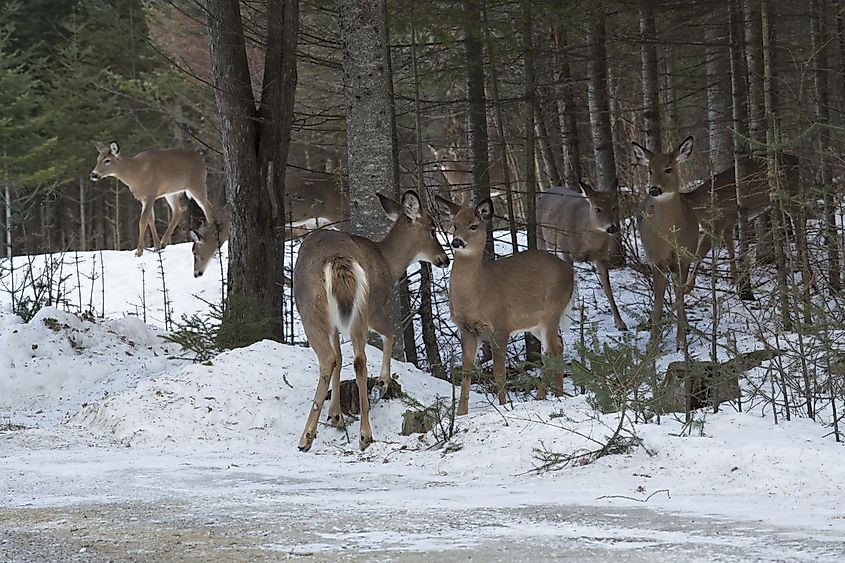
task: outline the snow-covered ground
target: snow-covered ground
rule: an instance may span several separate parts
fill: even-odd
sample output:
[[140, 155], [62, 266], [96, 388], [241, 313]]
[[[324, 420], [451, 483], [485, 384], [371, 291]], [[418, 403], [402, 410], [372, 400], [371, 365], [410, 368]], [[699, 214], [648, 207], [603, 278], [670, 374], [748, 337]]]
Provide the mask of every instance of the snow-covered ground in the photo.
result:
[[[157, 273], [159, 256], [149, 251], [138, 260], [129, 252], [80, 253], [79, 277], [69, 256], [62, 309], [44, 308], [27, 324], [10, 313], [10, 293], [0, 293], [0, 506], [0, 559], [273, 559], [292, 554], [320, 560], [427, 559], [475, 558], [481, 560], [614, 559], [638, 561], [845, 560], [845, 452], [819, 423], [800, 418], [776, 424], [763, 402], [696, 415], [703, 424], [690, 434], [674, 416], [635, 427], [644, 447], [538, 475], [536, 450], [565, 453], [594, 448], [618, 423], [615, 415], [597, 415], [582, 395], [540, 402], [518, 398], [508, 408], [495, 407], [484, 394], [473, 394], [470, 415], [457, 420], [457, 433], [444, 447], [433, 434], [399, 436], [405, 404], [398, 400], [378, 402], [371, 413], [376, 442], [364, 453], [357, 450], [357, 422], [344, 431], [321, 425], [312, 451], [302, 454], [296, 447], [316, 385], [316, 359], [309, 348], [266, 341], [220, 354], [205, 365], [185, 362], [174, 345], [162, 340], [166, 286], [172, 318], [204, 310], [221, 295], [216, 264], [199, 280], [191, 277], [190, 244], [176, 244], [161, 253], [166, 276], [164, 287]], [[619, 337], [595, 275], [584, 265], [579, 266], [579, 294], [590, 329], [602, 342]], [[393, 362], [403, 391], [424, 405], [452, 394], [451, 386], [405, 363]], [[648, 309], [642, 277], [627, 269], [611, 273], [623, 316], [632, 327]], [[730, 307], [719, 325], [737, 333], [755, 313]], [[708, 331], [706, 301], [689, 306], [692, 321]], [[17, 284], [29, 262], [37, 270], [48, 258], [16, 259]], [[66, 309], [105, 311], [105, 319], [78, 317]], [[380, 351], [368, 349], [369, 371], [378, 373]], [[751, 337], [735, 336], [738, 348], [754, 348]], [[351, 377], [350, 352], [346, 346], [343, 378]], [[569, 350], [578, 333], [577, 322], [566, 337]], [[663, 365], [679, 356], [668, 352], [658, 362]], [[704, 344], [693, 352], [705, 356]]]

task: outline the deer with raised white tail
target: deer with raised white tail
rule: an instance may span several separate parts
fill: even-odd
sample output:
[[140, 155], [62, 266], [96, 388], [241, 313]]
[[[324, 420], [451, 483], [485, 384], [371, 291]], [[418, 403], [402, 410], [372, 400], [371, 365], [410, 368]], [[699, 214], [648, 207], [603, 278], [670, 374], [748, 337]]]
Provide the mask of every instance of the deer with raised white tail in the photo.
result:
[[406, 191], [400, 203], [378, 194], [384, 209], [394, 222], [385, 239], [375, 242], [363, 237], [330, 230], [319, 229], [306, 236], [300, 248], [293, 275], [293, 293], [308, 341], [318, 357], [319, 377], [314, 401], [299, 443], [299, 450], [308, 451], [317, 435], [317, 426], [330, 383], [332, 391], [328, 416], [330, 425], [340, 427], [344, 424], [340, 404], [341, 334], [350, 336], [354, 351], [354, 368], [359, 396], [360, 414], [360, 449], [365, 449], [373, 440], [369, 419], [368, 375], [365, 348], [368, 328], [383, 335], [384, 347], [381, 374], [376, 388], [386, 393], [391, 379], [391, 354], [394, 332], [387, 315], [386, 306], [393, 287], [399, 280], [411, 262], [417, 260], [430, 262], [440, 267], [448, 266], [449, 260], [438, 240], [434, 222], [414, 191]]
[[[118, 143], [112, 142], [108, 147], [96, 142], [99, 153], [96, 165], [90, 174], [90, 179], [95, 182], [104, 177], [115, 177], [128, 186], [133, 196], [142, 205], [139, 223], [139, 235], [135, 255], [143, 255], [146, 230], [149, 228], [155, 249], [159, 250], [170, 242], [171, 236], [181, 217], [183, 211], [179, 197], [184, 192], [195, 201], [202, 210], [209, 225], [213, 222], [212, 206], [207, 196], [206, 181], [207, 170], [202, 156], [194, 150], [175, 148], [144, 151], [132, 157], [121, 157]], [[160, 240], [155, 225], [154, 205], [156, 200], [164, 197], [171, 210], [170, 222]]]
[[552, 187], [538, 195], [536, 207], [538, 234], [538, 248], [562, 254], [568, 260], [581, 260], [593, 262], [599, 275], [600, 282], [609, 302], [616, 328], [620, 330], [627, 330], [627, 326], [621, 317], [613, 295], [609, 277], [608, 251], [611, 240], [619, 231], [618, 180], [602, 191], [597, 191], [584, 182], [579, 182], [581, 191], [559, 186]]
[[459, 328], [461, 335], [463, 381], [457, 413], [461, 415], [468, 413], [470, 381], [480, 339], [487, 340], [492, 345], [493, 371], [501, 404], [506, 404], [506, 351], [510, 335], [528, 330], [542, 342], [547, 359], [544, 368], [544, 381], [538, 389], [538, 398], [545, 399], [547, 387], [550, 383], [559, 397], [563, 392], [562, 358], [563, 344], [557, 328], [565, 326], [574, 286], [574, 276], [572, 264], [542, 250], [528, 250], [489, 262], [483, 257], [488, 225], [493, 216], [493, 203], [487, 198], [474, 207], [462, 207], [440, 197], [436, 198], [451, 215], [454, 257], [450, 280], [449, 300], [452, 320]]
[[688, 160], [693, 148], [693, 138], [689, 137], [675, 150], [668, 153], [654, 153], [636, 143], [632, 143], [636, 163], [648, 167], [648, 194], [640, 206], [638, 226], [643, 247], [653, 275], [654, 302], [651, 317], [652, 339], [657, 335], [662, 314], [667, 281], [666, 274], [671, 274], [676, 297], [677, 327], [676, 344], [679, 350], [686, 346], [686, 329], [687, 323], [684, 302], [684, 291], [690, 264], [698, 245], [699, 227], [697, 216], [691, 205], [680, 193], [679, 165]]

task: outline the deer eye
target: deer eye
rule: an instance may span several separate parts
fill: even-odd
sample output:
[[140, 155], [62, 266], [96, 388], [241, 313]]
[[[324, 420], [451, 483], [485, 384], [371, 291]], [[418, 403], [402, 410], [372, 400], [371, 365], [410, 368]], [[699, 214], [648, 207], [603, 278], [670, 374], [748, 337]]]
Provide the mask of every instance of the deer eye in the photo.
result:
[[602, 209], [597, 207], [596, 209], [595, 207], [595, 211], [598, 215], [599, 214], [602, 212]]
[[436, 229], [434, 228], [432, 228], [430, 232], [432, 238], [436, 238]]
[[102, 162], [106, 165], [108, 165], [112, 162], [111, 161], [110, 159], [106, 159]]
[[470, 225], [469, 230], [472, 231], [477, 231], [478, 229], [478, 225], [476, 224], [472, 224], [474, 225]]
[[670, 166], [663, 171], [667, 174], [671, 174], [673, 170]]

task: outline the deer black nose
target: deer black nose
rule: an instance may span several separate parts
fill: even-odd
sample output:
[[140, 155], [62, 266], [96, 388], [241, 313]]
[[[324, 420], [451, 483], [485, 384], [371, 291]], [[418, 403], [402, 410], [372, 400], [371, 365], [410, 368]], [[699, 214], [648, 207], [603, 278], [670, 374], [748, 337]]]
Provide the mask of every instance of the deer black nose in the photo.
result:
[[90, 174], [90, 178], [92, 182], [96, 182], [99, 178], [99, 175], [93, 172]]
[[462, 240], [458, 238], [453, 238], [452, 243], [451, 241], [451, 246], [456, 249], [461, 248], [466, 246], [466, 243]]
[[660, 187], [656, 186], [652, 186], [649, 190], [649, 195], [653, 197], [656, 197], [662, 195], [663, 191]]
[[610, 225], [607, 229], [607, 233], [612, 235], [616, 234], [619, 230], [619, 227], [616, 225]]
[[202, 276], [203, 274], [203, 272], [194, 272], [194, 277], [197, 278]]

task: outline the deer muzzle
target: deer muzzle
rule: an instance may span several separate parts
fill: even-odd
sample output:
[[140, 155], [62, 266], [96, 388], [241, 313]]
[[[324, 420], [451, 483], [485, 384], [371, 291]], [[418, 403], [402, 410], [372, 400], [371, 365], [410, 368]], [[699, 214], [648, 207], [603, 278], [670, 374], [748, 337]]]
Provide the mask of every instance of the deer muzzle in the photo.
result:
[[100, 179], [100, 175], [95, 172], [92, 171], [90, 174], [90, 179], [92, 182], [96, 182], [97, 181]]
[[451, 246], [456, 249], [462, 248], [466, 246], [466, 242], [461, 239], [457, 238], [453, 238], [451, 242]]
[[619, 232], [619, 228], [618, 225], [609, 225], [606, 230], [608, 234], [613, 235], [617, 234]]
[[649, 195], [653, 197], [657, 197], [663, 194], [663, 190], [660, 187], [656, 186], [652, 186], [649, 190]]

